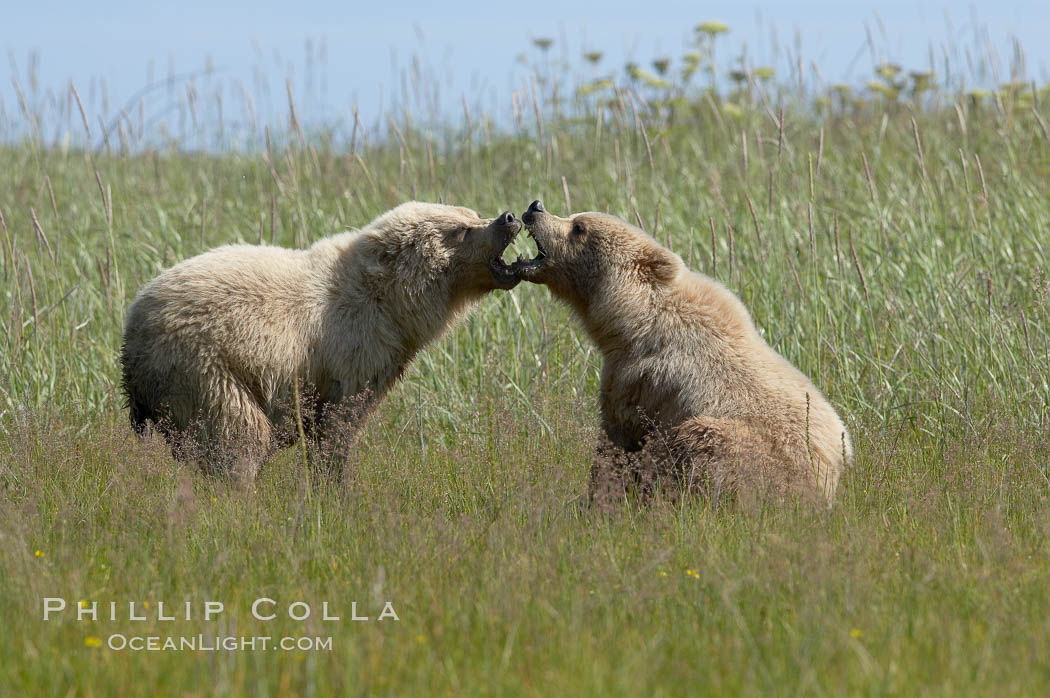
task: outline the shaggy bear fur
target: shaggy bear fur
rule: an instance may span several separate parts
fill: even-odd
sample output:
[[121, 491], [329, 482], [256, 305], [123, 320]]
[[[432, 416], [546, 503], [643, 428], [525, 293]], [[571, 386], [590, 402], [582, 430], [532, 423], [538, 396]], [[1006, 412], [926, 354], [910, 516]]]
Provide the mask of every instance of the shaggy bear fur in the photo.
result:
[[[852, 446], [840, 418], [815, 385], [762, 340], [740, 300], [717, 281], [687, 269], [680, 258], [639, 229], [613, 216], [586, 212], [563, 219], [547, 212], [535, 201], [522, 218], [539, 248], [538, 258], [513, 265], [521, 279], [546, 285], [554, 296], [570, 304], [604, 357], [600, 395], [602, 426], [609, 442], [642, 462], [659, 458], [685, 486], [721, 492], [737, 491], [744, 482], [765, 481], [780, 490], [816, 492], [831, 504], [843, 467], [852, 457]], [[603, 465], [616, 460], [600, 452], [591, 476], [591, 496], [623, 495], [622, 478]]]
[[209, 251], [164, 271], [141, 290], [127, 314], [122, 353], [123, 383], [133, 427], [141, 433], [152, 422], [172, 441], [177, 453], [190, 443], [205, 466], [251, 480], [271, 448], [294, 439], [298, 431], [285, 428], [298, 403], [306, 427], [322, 431], [347, 428], [328, 417], [337, 405], [350, 405], [359, 419], [402, 375], [418, 351], [436, 339], [489, 290], [512, 288], [518, 281], [499, 257], [522, 226], [510, 211], [487, 221], [468, 208], [410, 201], [382, 215], [361, 230], [324, 238], [305, 251], [266, 246], [232, 245]]

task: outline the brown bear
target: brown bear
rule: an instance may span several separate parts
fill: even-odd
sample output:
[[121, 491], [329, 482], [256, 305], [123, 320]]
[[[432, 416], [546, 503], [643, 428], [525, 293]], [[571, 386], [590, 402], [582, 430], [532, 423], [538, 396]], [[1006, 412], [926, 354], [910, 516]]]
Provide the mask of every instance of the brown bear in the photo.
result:
[[[512, 268], [519, 278], [548, 286], [554, 296], [570, 305], [603, 355], [600, 394], [602, 427], [609, 442], [623, 452], [645, 454], [638, 462], [664, 453], [674, 476], [692, 486], [737, 491], [743, 482], [756, 477], [778, 488], [819, 493], [830, 505], [844, 466], [853, 457], [850, 440], [838, 414], [811, 381], [763, 341], [741, 301], [717, 281], [688, 269], [681, 259], [641, 230], [611, 215], [584, 212], [564, 219], [545, 211], [541, 202], [535, 200], [521, 218], [539, 250], [535, 259], [517, 261]], [[592, 498], [608, 491], [610, 476], [606, 466], [616, 458], [597, 457], [589, 485]]]
[[303, 251], [270, 246], [229, 245], [204, 253], [164, 271], [141, 290], [127, 313], [122, 352], [123, 385], [133, 427], [140, 433], [151, 423], [170, 438], [177, 453], [188, 442], [204, 466], [251, 480], [270, 449], [294, 439], [299, 431], [276, 428], [298, 413], [295, 423], [323, 432], [347, 426], [327, 417], [335, 406], [354, 403], [356, 422], [392, 387], [421, 348], [439, 337], [488, 291], [513, 288], [519, 281], [500, 257], [522, 225], [510, 211], [488, 220], [467, 208], [411, 201], [386, 212], [359, 231], [326, 237]]

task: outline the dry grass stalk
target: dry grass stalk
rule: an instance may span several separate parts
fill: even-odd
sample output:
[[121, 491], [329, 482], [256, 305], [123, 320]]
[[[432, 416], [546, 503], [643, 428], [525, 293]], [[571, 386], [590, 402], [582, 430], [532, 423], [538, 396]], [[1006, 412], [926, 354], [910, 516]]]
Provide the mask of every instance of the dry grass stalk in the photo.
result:
[[358, 129], [361, 128], [361, 124], [359, 116], [359, 112], [356, 105], [352, 107], [352, 111], [354, 118], [354, 123], [352, 128], [350, 154], [352, 155], [356, 155], [356, 142]]
[[841, 272], [840, 238], [838, 212], [835, 212], [834, 217], [834, 240], [835, 246], [836, 268], [840, 274]]
[[866, 177], [869, 187], [870, 196], [872, 204], [876, 203], [876, 191], [875, 184], [870, 166], [865, 152], [863, 150], [861, 154]]
[[767, 210], [771, 212], [773, 207], [774, 189], [774, 168], [771, 166], [768, 173], [768, 195]]
[[990, 207], [990, 199], [986, 181], [981, 161], [978, 154], [974, 152], [974, 159], [977, 167], [985, 204]]
[[785, 252], [785, 257], [789, 265], [790, 270], [801, 295], [806, 295], [803, 287], [792, 256], [789, 250]]
[[866, 299], [869, 297], [869, 291], [865, 276], [863, 272], [859, 258], [856, 252], [853, 240], [853, 229], [851, 224], [848, 230], [849, 247], [851, 256], [863, 288]]
[[[464, 117], [466, 122], [466, 134], [463, 142], [468, 144], [473, 131], [473, 125], [469, 107], [465, 93], [461, 95], [461, 100], [464, 113]], [[391, 122], [393, 124], [392, 119]]]
[[70, 89], [78, 107], [81, 117], [87, 140], [87, 144], [90, 148], [91, 136], [91, 132], [88, 120], [84, 106], [78, 91], [71, 79], [70, 84]]
[[809, 203], [807, 207], [808, 213], [808, 225], [811, 260], [815, 260], [816, 255], [815, 244], [814, 222], [813, 219], [813, 208], [812, 203]]
[[40, 332], [39, 323], [39, 314], [37, 294], [35, 288], [35, 284], [31, 266], [28, 258], [23, 252], [23, 262], [25, 266], [30, 290], [32, 306], [34, 333], [37, 334]]
[[778, 133], [777, 158], [778, 165], [781, 161], [784, 142], [784, 109], [782, 105], [779, 110], [779, 114], [777, 119]]
[[709, 217], [709, 223], [711, 238], [711, 262], [712, 276], [717, 276], [717, 242], [714, 222], [713, 221], [713, 217]]
[[291, 126], [296, 133], [299, 139], [301, 148], [305, 146], [305, 139], [301, 124], [298, 118], [295, 105], [292, 87], [290, 78], [286, 78], [286, 89], [289, 106], [289, 114]]
[[30, 207], [30, 210], [33, 227], [37, 237], [38, 247], [42, 243], [53, 263], [57, 263], [55, 253], [42, 227], [39, 222], [35, 208]]
[[14, 258], [14, 252], [9, 241], [7, 231], [6, 224], [3, 219], [3, 215], [0, 211], [0, 228], [5, 233], [0, 240], [2, 247], [4, 258], [4, 279], [7, 280], [10, 274], [10, 269], [13, 268]]
[[749, 193], [745, 191], [745, 198], [748, 205], [751, 216], [760, 248], [764, 249], [763, 239], [755, 207]]
[[822, 125], [819, 130], [817, 159], [816, 166], [816, 176], [819, 178], [821, 168], [824, 145], [824, 128]]
[[735, 240], [732, 225], [727, 221], [726, 226], [729, 242], [729, 273], [731, 278], [733, 278], [735, 266]]
[[648, 162], [651, 170], [655, 170], [655, 166], [650, 141], [647, 132], [641, 120], [634, 97], [631, 94], [631, 104], [633, 111], [635, 124], [637, 129], [642, 135], [647, 155]]
[[100, 130], [102, 134], [103, 144], [107, 152], [110, 153], [110, 148], [109, 135], [108, 130], [104, 121], [101, 115], [98, 115], [97, 119], [99, 124]]
[[269, 230], [270, 245], [275, 245], [275, 230], [276, 208], [276, 202], [275, 195], [272, 191], [270, 194], [270, 207]]
[[911, 117], [911, 123], [915, 142], [922, 176], [924, 181], [928, 181], [928, 175], [926, 167], [924, 155], [920, 138], [918, 127], [915, 118]]
[[51, 205], [52, 203], [53, 212], [57, 220], [59, 215], [56, 198], [50, 177], [45, 174], [44, 179], [49, 195]]
[[113, 221], [111, 204], [102, 180], [99, 171], [95, 169], [94, 173], [95, 179], [99, 190], [103, 205], [106, 220], [109, 227], [112, 228]]
[[1030, 357], [1034, 358], [1034, 352], [1032, 348], [1026, 316], [1023, 308], [1019, 308], [1019, 312], [1027, 349]]
[[538, 132], [538, 144], [544, 143], [544, 124], [541, 107], [538, 95], [535, 78], [531, 77], [530, 82], [534, 112], [536, 120]]
[[1050, 130], [1036, 107], [1037, 106], [1033, 103], [1031, 107], [1031, 110], [1039, 126], [1045, 141], [1048, 146], [1050, 146]]

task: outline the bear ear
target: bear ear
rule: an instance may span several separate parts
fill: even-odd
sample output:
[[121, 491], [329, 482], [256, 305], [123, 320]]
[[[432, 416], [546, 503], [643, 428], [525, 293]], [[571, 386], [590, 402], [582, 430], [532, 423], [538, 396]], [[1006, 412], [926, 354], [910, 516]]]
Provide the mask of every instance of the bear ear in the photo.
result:
[[642, 251], [639, 267], [643, 273], [652, 279], [654, 283], [669, 283], [677, 276], [682, 266], [681, 260], [677, 255], [654, 242], [649, 242]]

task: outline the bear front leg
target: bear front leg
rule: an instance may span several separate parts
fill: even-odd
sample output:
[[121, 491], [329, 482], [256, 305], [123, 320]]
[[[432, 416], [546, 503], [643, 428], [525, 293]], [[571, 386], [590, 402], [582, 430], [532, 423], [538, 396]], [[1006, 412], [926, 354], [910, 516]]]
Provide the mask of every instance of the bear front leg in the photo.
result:
[[[672, 436], [666, 430], [653, 427], [641, 443], [629, 437], [618, 442], [605, 433], [599, 440], [592, 465], [589, 487], [589, 499], [605, 502], [624, 498], [629, 493], [636, 495], [643, 501], [647, 501], [659, 491], [672, 494], [678, 483], [672, 481], [677, 469], [678, 457]], [[623, 448], [620, 443], [626, 443], [630, 448]]]
[[632, 479], [632, 459], [630, 454], [611, 439], [606, 433], [602, 433], [599, 437], [596, 445], [589, 476], [587, 499], [589, 505], [604, 508], [621, 501], [627, 496], [628, 486]]
[[354, 451], [361, 428], [377, 401], [373, 391], [367, 389], [357, 394], [346, 397], [334, 402], [327, 402], [321, 407], [316, 429], [317, 433], [315, 442], [317, 458], [316, 466], [328, 476], [341, 476]]

